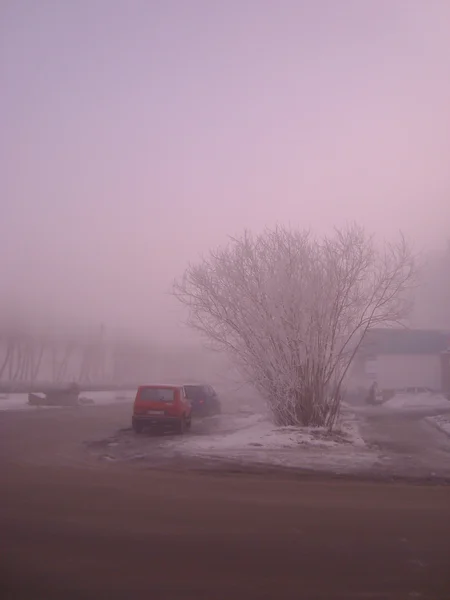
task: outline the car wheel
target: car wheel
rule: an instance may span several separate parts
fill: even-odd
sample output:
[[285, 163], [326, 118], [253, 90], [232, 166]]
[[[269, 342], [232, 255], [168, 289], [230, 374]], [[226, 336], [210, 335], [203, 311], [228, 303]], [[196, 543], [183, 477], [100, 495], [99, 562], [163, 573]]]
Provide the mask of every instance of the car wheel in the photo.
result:
[[133, 421], [132, 425], [134, 432], [138, 434], [142, 433], [143, 429], [142, 423], [141, 423], [137, 421]]

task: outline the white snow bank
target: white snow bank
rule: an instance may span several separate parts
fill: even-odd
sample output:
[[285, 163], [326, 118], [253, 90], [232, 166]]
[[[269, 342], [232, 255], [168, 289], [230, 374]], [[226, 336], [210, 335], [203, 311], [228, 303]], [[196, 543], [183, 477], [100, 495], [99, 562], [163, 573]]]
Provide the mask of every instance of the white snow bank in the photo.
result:
[[264, 421], [260, 421], [259, 423], [246, 427], [241, 428], [234, 432], [220, 435], [204, 437], [192, 438], [187, 441], [188, 446], [193, 449], [215, 450], [240, 449], [252, 447], [276, 448], [291, 448], [305, 443], [312, 444], [316, 441], [312, 433], [307, 430], [303, 431], [299, 431], [294, 428], [283, 428], [275, 429], [271, 423]]
[[32, 406], [28, 404], [28, 394], [21, 394], [16, 393], [12, 394], [4, 395], [7, 397], [0, 398], [0, 411], [13, 410], [39, 410], [46, 409], [61, 408], [59, 407], [52, 406], [40, 407]]
[[[212, 435], [188, 436], [181, 442], [184, 450], [214, 450], [223, 451], [231, 449], [241, 449], [262, 447], [268, 449], [294, 448], [306, 445], [327, 448], [331, 448], [344, 444], [365, 445], [356, 428], [355, 421], [346, 421], [334, 432], [330, 433], [324, 428], [275, 427], [264, 415], [251, 415], [244, 418], [227, 416], [226, 421], [220, 416], [221, 426], [220, 430]], [[179, 447], [180, 439], [175, 442]]]
[[450, 401], [442, 395], [430, 393], [411, 394], [405, 393], [398, 393], [392, 398], [384, 403], [383, 407], [395, 409], [406, 409], [410, 408], [429, 409], [446, 409], [450, 410]]
[[360, 433], [358, 416], [352, 411], [347, 411], [341, 415], [331, 435], [326, 428], [304, 427], [276, 427], [271, 421], [268, 413], [224, 413], [202, 419], [203, 424], [208, 423], [209, 433], [219, 434], [220, 439], [224, 433], [235, 436], [236, 441], [245, 440], [248, 435], [255, 436], [266, 435], [272, 439], [276, 437], [285, 444], [292, 445], [287, 439], [297, 438], [300, 444], [312, 439], [312, 443], [322, 439], [322, 443], [347, 442], [356, 445], [366, 445]]
[[450, 437], [450, 415], [445, 414], [443, 415], [439, 415], [427, 417], [426, 421]]
[[272, 424], [267, 422], [263, 422], [248, 428], [244, 428], [232, 433], [225, 435], [206, 438], [194, 438], [189, 441], [189, 445], [198, 449], [217, 450], [222, 449], [235, 449], [253, 447], [262, 447], [269, 449], [294, 448], [305, 444], [326, 447], [332, 447], [338, 444], [337, 440], [327, 435], [326, 431], [306, 429], [302, 430], [292, 427], [274, 428]]
[[[135, 391], [130, 391], [128, 392], [92, 392], [80, 393], [79, 397], [92, 400], [95, 405], [105, 405], [121, 403], [132, 403], [135, 396]], [[28, 405], [28, 394], [11, 393], [13, 394], [2, 394], [0, 397], [0, 411], [5, 410], [36, 410], [62, 408], [61, 406], [45, 406], [39, 407]], [[89, 407], [89, 404], [84, 405]]]
[[130, 403], [133, 402], [136, 394], [136, 389], [131, 391], [117, 392], [118, 391], [110, 392], [112, 391], [100, 392], [84, 392], [80, 393], [80, 398], [85, 398], [89, 399], [93, 401], [95, 405], [105, 405], [118, 403], [122, 402], [126, 402]]
[[373, 451], [367, 448], [359, 432], [357, 421], [355, 415], [343, 417], [336, 430], [330, 433], [324, 428], [275, 427], [264, 415], [255, 415], [244, 418], [235, 416], [235, 426], [233, 430], [223, 430], [207, 435], [194, 435], [195, 431], [181, 440], [167, 440], [167, 449], [179, 451], [184, 455], [244, 461], [243, 462], [320, 469], [333, 469], [341, 471], [349, 471], [373, 465], [379, 456]]
[[0, 410], [21, 410], [27, 408], [29, 408], [28, 403], [28, 394], [9, 394], [3, 395], [0, 399]]

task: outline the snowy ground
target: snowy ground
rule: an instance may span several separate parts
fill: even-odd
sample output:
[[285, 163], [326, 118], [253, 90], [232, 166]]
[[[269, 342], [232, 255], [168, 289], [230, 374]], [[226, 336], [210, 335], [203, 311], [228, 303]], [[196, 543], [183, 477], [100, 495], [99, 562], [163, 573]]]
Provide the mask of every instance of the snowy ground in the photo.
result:
[[450, 412], [450, 402], [446, 397], [441, 394], [433, 393], [425, 393], [415, 394], [399, 393], [387, 401], [378, 405], [363, 404], [343, 407], [344, 411], [350, 410], [354, 413], [367, 418], [382, 416], [396, 415], [408, 417], [413, 415], [419, 418]]
[[332, 434], [320, 428], [275, 427], [261, 410], [234, 411], [210, 418], [195, 420], [191, 432], [182, 437], [175, 435], [135, 435], [128, 427], [99, 442], [95, 449], [99, 457], [111, 461], [141, 461], [148, 464], [162, 464], [174, 458], [183, 460], [194, 459], [207, 462], [231, 462], [243, 465], [275, 466], [341, 473], [367, 474], [371, 473], [383, 476], [450, 477], [450, 440], [427, 422], [427, 418], [450, 413], [450, 402], [441, 395], [398, 395], [382, 406], [355, 406], [343, 405], [340, 423]]
[[246, 411], [247, 412], [227, 413], [202, 419], [194, 420], [191, 432], [182, 437], [171, 434], [165, 435], [149, 434], [137, 435], [130, 429], [124, 429], [105, 440], [98, 440], [92, 446], [99, 457], [109, 461], [120, 460], [137, 460], [155, 464], [163, 459], [177, 458], [240, 463], [289, 467], [336, 472], [354, 472], [368, 470], [377, 460], [377, 452], [367, 447], [359, 431], [358, 419], [350, 413], [344, 415], [338, 428], [332, 434], [323, 428], [275, 427], [265, 415]]
[[[6, 428], [9, 422], [48, 423], [49, 428], [57, 422], [58, 442], [67, 447], [67, 455], [78, 446], [86, 454], [108, 461], [139, 461], [147, 465], [169, 466], [175, 460], [193, 460], [201, 464], [234, 463], [241, 465], [265, 465], [343, 473], [412, 474], [419, 477], [450, 476], [450, 400], [435, 394], [405, 395], [400, 393], [383, 405], [377, 406], [343, 404], [341, 422], [332, 434], [321, 428], [276, 428], [264, 413], [260, 403], [229, 402], [224, 398], [223, 415], [194, 420], [191, 432], [183, 436], [173, 434], [159, 435], [136, 435], [131, 429], [131, 405], [135, 391], [125, 393], [94, 393], [84, 395], [93, 400], [95, 404], [78, 407], [37, 408], [28, 406], [26, 394], [12, 394], [7, 397], [0, 397], [0, 410], [9, 411], [2, 416]], [[84, 424], [77, 430], [74, 423], [79, 421]], [[51, 440], [49, 436], [47, 445], [50, 453]]]
[[252, 448], [263, 448], [271, 450], [298, 448], [304, 446], [311, 446], [323, 448], [335, 448], [342, 445], [365, 446], [364, 442], [359, 434], [356, 421], [346, 419], [338, 430], [332, 433], [323, 428], [275, 427], [265, 415], [253, 414], [246, 416], [228, 416], [221, 417], [221, 431], [214, 435], [206, 437], [189, 436], [180, 441], [184, 449], [191, 451], [197, 451], [218, 452], [234, 450], [240, 451]]
[[[80, 395], [80, 398], [86, 398], [92, 400], [94, 405], [106, 405], [120, 403], [131, 403], [134, 399], [135, 391], [130, 391], [126, 392], [88, 392]], [[0, 394], [0, 411], [7, 410], [52, 410], [59, 409], [62, 407], [55, 406], [42, 407], [30, 406], [28, 403], [28, 394]]]
[[429, 392], [429, 393], [410, 394], [406, 393], [399, 393], [383, 404], [383, 408], [396, 409], [412, 409], [416, 408], [423, 409], [425, 408], [434, 410], [447, 409], [450, 411], [450, 401], [442, 395]]
[[373, 464], [377, 458], [377, 454], [367, 448], [361, 436], [355, 419], [344, 419], [339, 429], [332, 433], [322, 428], [275, 427], [264, 415], [253, 415], [246, 417], [233, 417], [233, 430], [206, 436], [187, 436], [182, 440], [170, 440], [168, 447], [176, 448], [184, 454], [195, 456], [284, 466], [346, 471], [367, 467]]
[[427, 422], [439, 430], [444, 433], [450, 438], [450, 414], [442, 414], [426, 417]]
[[194, 421], [191, 432], [182, 437], [175, 435], [137, 435], [127, 427], [106, 439], [96, 441], [95, 451], [100, 458], [110, 461], [142, 461], [149, 464], [160, 464], [174, 458], [222, 462], [234, 462], [244, 465], [266, 465], [344, 473], [381, 472], [400, 474], [412, 471], [424, 476], [437, 472], [449, 459], [448, 449], [442, 445], [442, 434], [428, 425], [425, 418], [450, 411], [450, 402], [440, 395], [398, 395], [382, 406], [351, 406], [343, 403], [341, 419], [333, 434], [322, 428], [275, 427], [264, 413], [262, 407], [249, 406], [224, 410], [224, 414]]
[[450, 475], [450, 437], [443, 433], [443, 423], [450, 421], [450, 401], [441, 395], [432, 393], [420, 394], [407, 394], [401, 393], [379, 406], [361, 406], [354, 409], [361, 418], [363, 437], [368, 444], [377, 448], [380, 454], [380, 460], [376, 468], [380, 472], [389, 472], [398, 476], [404, 475], [435, 480], [439, 478], [448, 479]]
[[119, 403], [129, 403], [131, 404], [134, 400], [136, 393], [136, 389], [131, 391], [117, 392], [87, 392], [83, 394], [80, 394], [80, 397], [84, 397], [93, 400], [95, 405], [105, 405]]
[[[11, 410], [36, 410], [38, 407], [33, 407], [28, 404], [28, 394], [5, 394], [0, 397], [0, 411]], [[46, 409], [55, 407], [43, 407]]]

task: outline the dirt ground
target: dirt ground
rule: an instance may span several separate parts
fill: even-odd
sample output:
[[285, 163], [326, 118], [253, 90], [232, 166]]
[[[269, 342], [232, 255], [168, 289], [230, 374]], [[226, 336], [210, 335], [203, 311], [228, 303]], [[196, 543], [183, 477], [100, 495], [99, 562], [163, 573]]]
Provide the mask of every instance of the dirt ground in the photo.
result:
[[118, 405], [88, 408], [0, 413], [0, 484], [2, 501], [0, 505], [0, 597], [7, 599], [92, 598], [211, 599], [233, 598], [380, 599], [415, 598], [435, 600], [450, 598], [450, 486], [361, 481], [283, 472], [236, 473], [199, 470], [181, 460], [165, 464], [101, 462], [88, 446], [129, 425], [129, 406]]

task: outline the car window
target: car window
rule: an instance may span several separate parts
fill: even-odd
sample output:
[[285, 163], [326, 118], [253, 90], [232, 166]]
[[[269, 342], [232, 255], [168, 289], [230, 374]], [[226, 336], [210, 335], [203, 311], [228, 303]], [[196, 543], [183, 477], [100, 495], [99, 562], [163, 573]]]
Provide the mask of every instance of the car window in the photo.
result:
[[192, 399], [197, 399], [201, 397], [205, 394], [204, 387], [205, 386], [193, 385], [187, 385], [189, 386], [185, 386], [185, 387], [187, 398]]
[[144, 401], [155, 402], [173, 402], [174, 400], [175, 390], [172, 388], [162, 388], [150, 387], [141, 388], [139, 395], [139, 399]]

